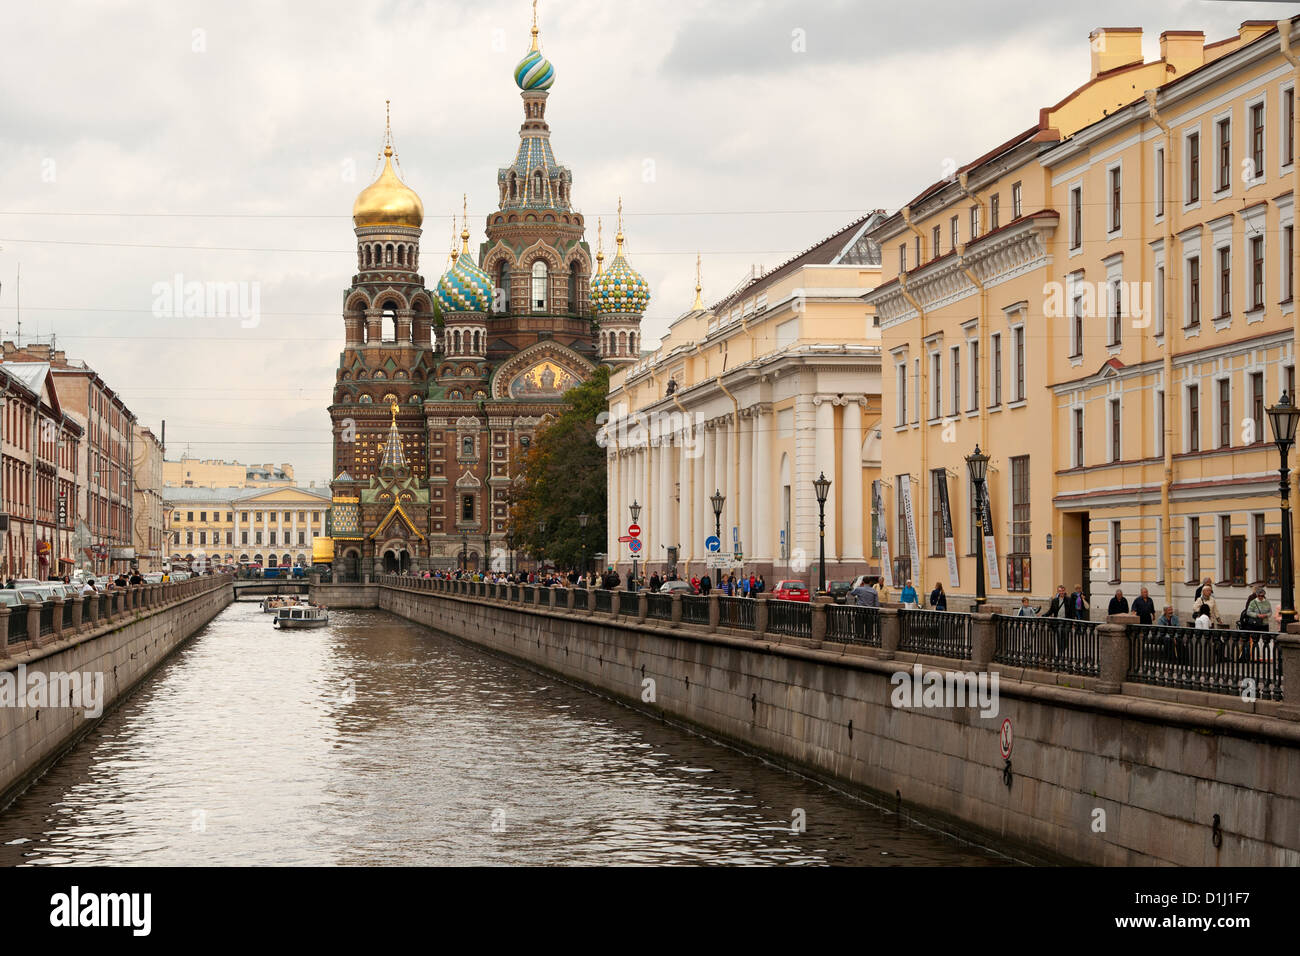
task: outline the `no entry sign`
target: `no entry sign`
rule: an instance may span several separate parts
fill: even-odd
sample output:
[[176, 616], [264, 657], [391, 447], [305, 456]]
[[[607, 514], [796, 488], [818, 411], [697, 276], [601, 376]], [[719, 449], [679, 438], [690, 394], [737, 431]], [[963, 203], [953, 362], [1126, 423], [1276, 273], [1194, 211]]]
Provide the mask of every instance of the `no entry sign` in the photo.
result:
[[627, 529], [627, 535], [634, 539], [640, 536], [641, 528], [636, 524], [630, 524]]

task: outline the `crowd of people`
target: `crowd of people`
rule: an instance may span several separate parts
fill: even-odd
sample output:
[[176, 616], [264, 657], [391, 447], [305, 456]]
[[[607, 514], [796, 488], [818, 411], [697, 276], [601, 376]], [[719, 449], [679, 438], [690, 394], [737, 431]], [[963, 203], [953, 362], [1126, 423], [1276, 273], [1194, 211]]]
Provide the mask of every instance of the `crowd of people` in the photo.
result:
[[463, 570], [407, 571], [405, 575], [429, 579], [524, 584], [552, 587], [581, 587], [617, 590], [625, 587], [630, 590], [648, 589], [658, 593], [667, 582], [682, 581], [694, 595], [707, 595], [715, 591], [724, 595], [750, 597], [764, 592], [767, 586], [763, 575], [757, 573], [743, 574], [729, 573], [716, 581], [706, 572], [701, 576], [692, 576], [689, 580], [680, 578], [673, 570], [661, 575], [657, 570], [647, 575], [622, 574], [612, 567], [607, 567], [604, 572], [545, 570], [493, 571]]
[[[1172, 627], [1193, 627], [1197, 629], [1224, 629], [1230, 626], [1221, 615], [1214, 594], [1212, 578], [1207, 577], [1196, 589], [1191, 602], [1191, 610], [1185, 624], [1172, 604], [1165, 604], [1158, 614], [1147, 587], [1142, 587], [1138, 596], [1130, 602], [1120, 587], [1107, 604], [1107, 615], [1130, 614], [1137, 616], [1139, 624]], [[1090, 606], [1080, 584], [1076, 585], [1073, 593], [1068, 593], [1062, 583], [1047, 606], [1045, 615], [1041, 606], [1032, 605], [1027, 597], [1021, 598], [1020, 616], [1042, 616], [1069, 619], [1089, 619]], [[1236, 622], [1237, 630], [1266, 631], [1281, 631], [1281, 609], [1273, 607], [1262, 584], [1253, 589]]]

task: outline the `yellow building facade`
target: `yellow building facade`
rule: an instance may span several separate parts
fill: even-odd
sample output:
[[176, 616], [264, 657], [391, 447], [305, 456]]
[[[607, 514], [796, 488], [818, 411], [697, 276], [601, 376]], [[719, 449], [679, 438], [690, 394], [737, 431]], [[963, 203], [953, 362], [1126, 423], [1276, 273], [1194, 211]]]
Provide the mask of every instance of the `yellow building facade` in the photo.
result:
[[175, 563], [204, 557], [217, 564], [230, 565], [256, 564], [266, 567], [311, 565], [314, 538], [325, 536], [329, 494], [313, 489], [279, 487], [263, 489], [225, 488], [186, 488], [164, 489], [165, 506], [169, 514], [170, 558]]
[[[1059, 584], [1083, 586], [1098, 617], [1117, 588], [1131, 601], [1142, 587], [1186, 617], [1197, 581], [1212, 577], [1223, 615], [1236, 614], [1253, 582], [1276, 587], [1280, 557], [1277, 458], [1263, 410], [1294, 389], [1295, 84], [1300, 66], [1291, 52], [1293, 27], [1247, 21], [1235, 37], [1208, 44], [1199, 32], [1162, 33], [1159, 60], [1143, 63], [1138, 30], [1098, 30], [1092, 35], [1093, 69], [1089, 81], [1059, 105], [1043, 110], [1035, 127], [932, 187], [872, 233], [883, 249], [884, 285], [866, 298], [880, 313], [886, 378], [883, 524], [901, 569], [963, 596], [974, 594], [975, 554], [984, 553], [991, 600], [1045, 602]], [[967, 457], [977, 444], [988, 454], [989, 543], [975, 531]], [[938, 484], [948, 480], [957, 556], [952, 580], [938, 517]], [[912, 551], [898, 488], [910, 484], [917, 545]]]
[[[880, 370], [879, 330], [861, 296], [879, 283], [880, 251], [865, 235], [881, 218], [874, 214], [852, 223], [783, 265], [753, 277], [715, 306], [706, 309], [697, 289], [695, 306], [676, 320], [654, 351], [614, 373], [611, 379], [608, 422], [601, 435], [608, 451], [608, 563], [629, 572], [634, 552], [620, 540], [631, 521], [631, 505], [640, 506], [640, 567], [647, 573], [675, 569], [682, 578], [704, 573], [707, 557], [706, 540], [717, 532], [723, 553], [737, 571], [763, 573], [768, 581], [788, 577], [818, 583], [819, 511], [812, 482], [822, 474], [832, 481], [825, 510], [827, 579], [842, 579], [874, 569], [867, 494], [879, 470]], [[715, 517], [711, 497], [717, 492], [724, 498], [721, 516]]]

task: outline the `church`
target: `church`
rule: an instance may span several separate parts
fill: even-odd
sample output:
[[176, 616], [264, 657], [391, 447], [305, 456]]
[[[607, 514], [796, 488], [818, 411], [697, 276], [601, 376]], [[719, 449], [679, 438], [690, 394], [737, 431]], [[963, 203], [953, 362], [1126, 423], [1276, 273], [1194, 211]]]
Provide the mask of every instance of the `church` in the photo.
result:
[[618, 366], [636, 361], [640, 350], [640, 324], [649, 300], [649, 286], [624, 257], [621, 204], [615, 256], [606, 269], [599, 245], [593, 260], [582, 214], [572, 207], [572, 171], [556, 162], [545, 113], [556, 70], [541, 52], [534, 4], [531, 48], [513, 71], [525, 113], [514, 160], [496, 173], [497, 209], [488, 215], [476, 256], [471, 250], [467, 217], [450, 268], [428, 289], [420, 270], [423, 206], [418, 194], [402, 180], [389, 124], [385, 129], [381, 173], [358, 195], [353, 207], [358, 269], [343, 297], [344, 341], [329, 411], [334, 435], [330, 520], [336, 581], [389, 571], [486, 566], [494, 554], [505, 552], [512, 495], [522, 480], [523, 459], [540, 429], [564, 410], [563, 395], [602, 363]]

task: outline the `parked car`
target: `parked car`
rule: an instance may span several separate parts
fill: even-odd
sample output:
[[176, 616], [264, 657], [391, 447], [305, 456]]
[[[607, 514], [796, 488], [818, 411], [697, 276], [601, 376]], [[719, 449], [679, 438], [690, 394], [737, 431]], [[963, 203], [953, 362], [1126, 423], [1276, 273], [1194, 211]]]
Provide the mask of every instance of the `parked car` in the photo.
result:
[[810, 602], [810, 592], [805, 582], [794, 580], [780, 580], [772, 593], [773, 599], [806, 602]]
[[845, 604], [849, 594], [853, 587], [853, 583], [848, 581], [829, 581], [827, 584], [827, 592], [837, 604]]
[[684, 594], [690, 594], [694, 593], [692, 588], [689, 582], [681, 580], [669, 580], [664, 582], [659, 589], [659, 593], [665, 593], [680, 592]]

